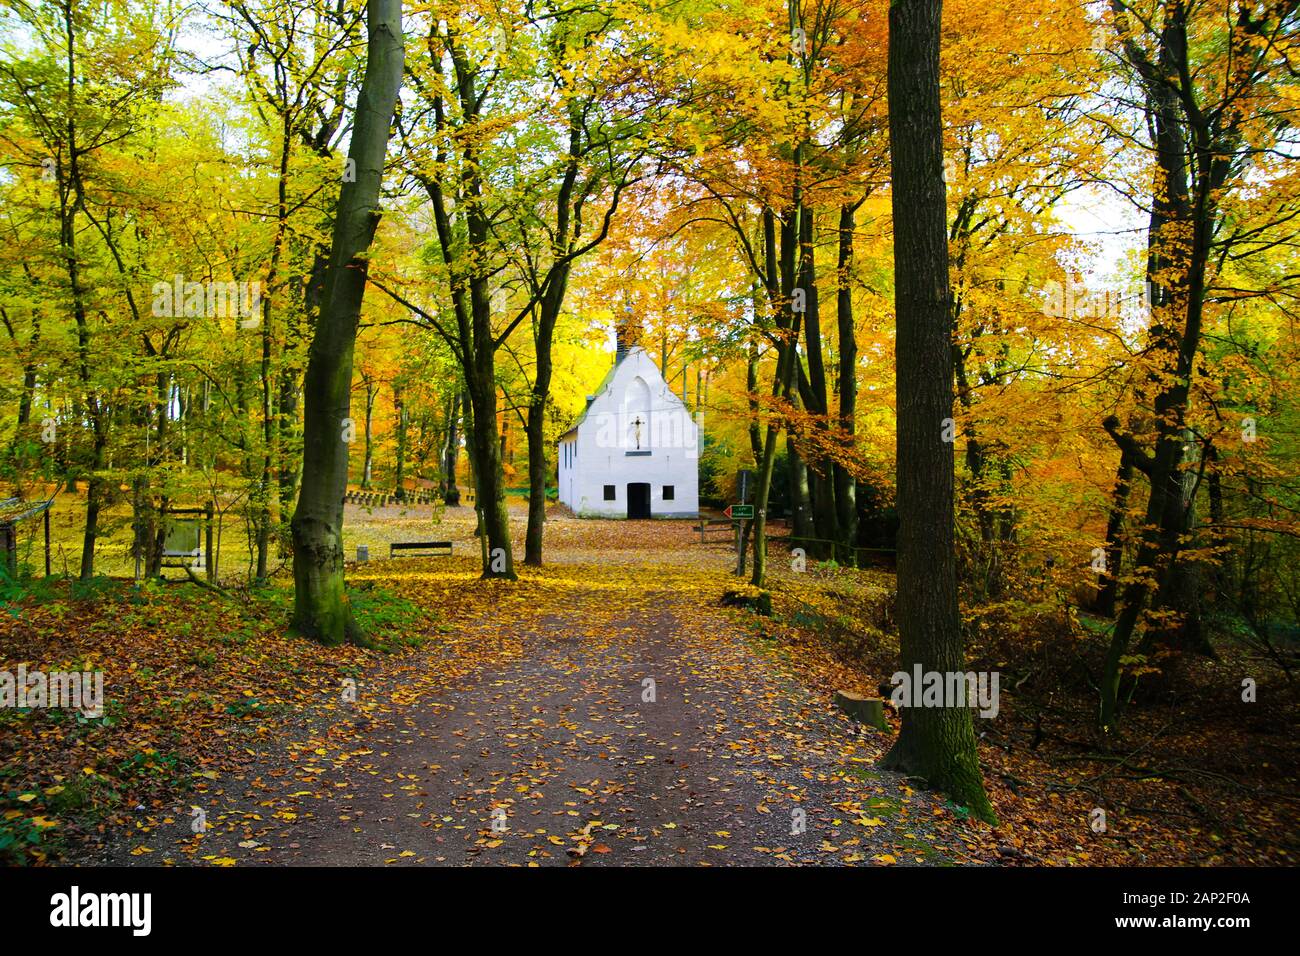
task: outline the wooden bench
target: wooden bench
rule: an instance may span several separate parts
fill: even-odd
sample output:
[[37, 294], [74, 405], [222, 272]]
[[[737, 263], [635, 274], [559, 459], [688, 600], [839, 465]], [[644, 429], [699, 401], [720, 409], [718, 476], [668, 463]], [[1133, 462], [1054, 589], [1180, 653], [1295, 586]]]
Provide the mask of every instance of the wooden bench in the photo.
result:
[[390, 559], [396, 556], [396, 552], [405, 552], [409, 556], [418, 556], [416, 552], [431, 555], [443, 554], [449, 557], [452, 553], [453, 546], [451, 541], [432, 541], [428, 542], [400, 542], [390, 543]]

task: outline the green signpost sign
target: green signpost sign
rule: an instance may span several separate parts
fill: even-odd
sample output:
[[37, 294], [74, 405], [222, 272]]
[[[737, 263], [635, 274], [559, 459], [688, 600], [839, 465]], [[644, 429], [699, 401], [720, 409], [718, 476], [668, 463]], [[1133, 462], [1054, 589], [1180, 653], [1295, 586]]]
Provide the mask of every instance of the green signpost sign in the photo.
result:
[[753, 519], [754, 515], [754, 506], [749, 504], [733, 504], [727, 508], [724, 513], [728, 518], [743, 519]]

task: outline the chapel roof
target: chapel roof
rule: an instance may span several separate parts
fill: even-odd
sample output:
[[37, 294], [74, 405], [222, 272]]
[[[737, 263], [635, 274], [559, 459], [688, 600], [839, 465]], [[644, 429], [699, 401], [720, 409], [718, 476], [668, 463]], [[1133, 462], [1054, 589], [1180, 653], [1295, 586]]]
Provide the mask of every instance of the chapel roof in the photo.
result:
[[631, 345], [621, 355], [616, 353], [615, 361], [610, 367], [597, 387], [591, 394], [592, 401], [587, 402], [585, 406], [569, 428], [564, 431], [560, 437], [565, 437], [577, 430], [582, 423], [586, 420], [589, 410], [599, 396], [608, 389], [619, 366], [634, 351], [646, 351], [639, 345]]

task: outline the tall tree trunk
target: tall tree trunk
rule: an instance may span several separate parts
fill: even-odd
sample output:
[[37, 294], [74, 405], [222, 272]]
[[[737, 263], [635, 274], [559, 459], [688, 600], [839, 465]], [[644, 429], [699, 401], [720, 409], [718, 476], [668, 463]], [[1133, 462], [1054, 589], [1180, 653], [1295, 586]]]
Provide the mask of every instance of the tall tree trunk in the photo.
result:
[[407, 453], [408, 418], [405, 406], [403, 391], [400, 387], [394, 387], [394, 405], [396, 416], [396, 453], [394, 483], [394, 495], [400, 501], [404, 501], [406, 496], [405, 487], [405, 477]]
[[[525, 565], [536, 566], [543, 565], [543, 542], [546, 502], [546, 484], [549, 472], [544, 426], [546, 405], [549, 397], [553, 371], [552, 354], [553, 336], [566, 292], [570, 269], [567, 262], [551, 268], [546, 292], [539, 305], [538, 323], [534, 335], [534, 347], [536, 370], [526, 424], [529, 459], [529, 487], [528, 520], [525, 538]], [[569, 230], [567, 197], [572, 187], [572, 176], [577, 174], [572, 164], [561, 193], [563, 210], [557, 219], [563, 236]], [[562, 255], [562, 250], [558, 247], [553, 250], [554, 255]]]
[[287, 114], [281, 114], [281, 139], [278, 171], [277, 214], [276, 228], [266, 276], [266, 293], [262, 300], [261, 332], [262, 450], [261, 473], [256, 492], [256, 580], [263, 583], [268, 579], [272, 517], [273, 485], [277, 483], [276, 470], [279, 440], [277, 417], [275, 360], [275, 342], [273, 332], [273, 292], [277, 282], [287, 234], [289, 211], [288, 187], [290, 154], [293, 132]]
[[[755, 474], [760, 470], [764, 455], [764, 445], [760, 419], [758, 356], [758, 343], [751, 341], [746, 349], [746, 389], [749, 418], [748, 433], [751, 454], [753, 462], [752, 470]], [[749, 521], [742, 524], [741, 550], [742, 554], [738, 573], [743, 576], [745, 572], [745, 558], [754, 535], [755, 521]], [[759, 313], [760, 303], [758, 286], [756, 284], [752, 292], [756, 319]], [[702, 391], [697, 388], [697, 398], [702, 398]]]
[[[525, 536], [525, 565], [542, 566], [546, 499], [546, 486], [549, 470], [545, 437], [545, 413], [553, 370], [551, 352], [555, 321], [558, 317], [558, 299], [553, 315], [544, 303], [541, 317], [534, 337], [536, 370], [526, 424], [529, 474], [528, 520]], [[557, 292], [562, 300], [563, 289]]]
[[373, 381], [368, 378], [364, 381], [366, 393], [365, 401], [364, 436], [364, 454], [362, 476], [360, 485], [361, 489], [369, 491], [372, 485], [373, 465], [373, 415], [377, 389]]
[[529, 510], [525, 541], [525, 564], [539, 567], [542, 563], [546, 500], [545, 493], [549, 470], [544, 429], [546, 404], [549, 399], [552, 375], [552, 349], [554, 333], [565, 297], [572, 264], [571, 254], [582, 230], [582, 216], [574, 209], [573, 196], [578, 176], [585, 121], [577, 100], [570, 103], [568, 111], [568, 159], [556, 201], [556, 222], [551, 245], [551, 265], [544, 280], [545, 290], [537, 307], [537, 320], [534, 332], [534, 348], [536, 371], [526, 425], [529, 453]]
[[[145, 559], [145, 575], [151, 578], [158, 577], [161, 573], [166, 530], [164, 519], [169, 501], [165, 493], [155, 507], [146, 481], [145, 488], [149, 496], [145, 523], [146, 533], [141, 543]], [[160, 372], [155, 377], [155, 404], [157, 417], [154, 436], [155, 440], [148, 460], [150, 474], [168, 459], [171, 385], [171, 377], [167, 372]], [[165, 345], [162, 353], [164, 358], [169, 350]]]
[[[1150, 453], [1111, 416], [1103, 424], [1114, 441], [1151, 483], [1141, 543], [1134, 561], [1134, 576], [1122, 593], [1120, 609], [1103, 666], [1098, 722], [1105, 731], [1115, 729], [1119, 717], [1122, 664], [1151, 593], [1170, 595], [1169, 580], [1176, 568], [1191, 499], [1184, 501], [1183, 466], [1185, 424], [1202, 327], [1206, 269], [1217, 215], [1217, 196], [1232, 166], [1227, 157], [1235, 147], [1231, 142], [1211, 142], [1210, 121], [1195, 104], [1195, 92], [1170, 81], [1187, 69], [1188, 45], [1185, 4], [1170, 4], [1159, 37], [1157, 62], [1153, 65], [1135, 42], [1125, 39], [1126, 54], [1142, 75], [1147, 95], [1147, 113], [1153, 129], [1157, 174], [1148, 230], [1147, 279], [1152, 291], [1151, 351], [1155, 357], [1154, 446]], [[1177, 634], [1149, 635], [1150, 642], [1179, 643]], [[1195, 181], [1189, 178], [1188, 163], [1194, 157]]]
[[[478, 485], [477, 476], [478, 458], [475, 451], [475, 444], [477, 440], [477, 432], [474, 426], [474, 409], [468, 390], [465, 391], [463, 404], [464, 410], [464, 426], [468, 483], [473, 490], [473, 500], [475, 509], [476, 521], [474, 533], [475, 537], [482, 537], [484, 532], [482, 511], [478, 502]], [[485, 544], [483, 557], [485, 565], [487, 561]]]
[[[69, 3], [61, 9], [66, 61], [65, 83], [67, 108], [64, 136], [67, 146], [67, 164], [56, 169], [61, 253], [67, 279], [76, 331], [77, 371], [86, 413], [92, 427], [92, 441], [88, 472], [86, 511], [79, 576], [82, 581], [93, 577], [99, 516], [105, 491], [105, 484], [102, 476], [108, 439], [107, 411], [100, 402], [92, 380], [90, 363], [92, 336], [80, 273], [80, 263], [76, 246], [76, 216], [84, 201], [76, 120], [77, 88], [76, 19], [73, 6]], [[81, 405], [74, 397], [74, 405]]]
[[806, 309], [803, 318], [807, 363], [806, 376], [801, 362], [797, 368], [799, 391], [805, 410], [812, 414], [813, 421], [805, 427], [818, 434], [819, 440], [810, 445], [811, 457], [805, 458], [807, 467], [801, 469], [802, 479], [799, 486], [805, 496], [814, 529], [813, 536], [819, 539], [809, 550], [824, 558], [834, 557], [833, 542], [839, 540], [831, 464], [821, 452], [830, 427], [829, 406], [820, 321], [820, 299], [817, 291], [814, 257], [814, 212], [806, 203], [800, 211], [799, 243], [800, 255], [799, 287], [804, 291]]
[[[535, 401], [528, 407], [527, 438], [529, 461], [529, 487], [528, 520], [525, 538], [525, 565], [541, 566], [543, 562], [543, 533], [546, 503], [545, 492], [549, 469], [544, 431], [545, 404]], [[539, 353], [538, 360], [538, 373], [540, 379], [542, 359]], [[550, 364], [548, 355], [546, 365]]]
[[15, 352], [23, 356], [22, 373], [22, 382], [17, 411], [16, 427], [11, 441], [10, 454], [14, 453], [19, 443], [23, 440], [26, 427], [31, 419], [37, 381], [37, 365], [34, 357], [40, 341], [41, 325], [39, 310], [31, 309], [32, 323], [32, 330], [25, 345], [21, 342], [5, 308], [0, 305], [0, 320], [4, 324]]
[[288, 515], [296, 498], [300, 474], [301, 453], [297, 433], [298, 424], [297, 419], [300, 388], [298, 372], [290, 367], [281, 372], [278, 418], [279, 422], [279, 502], [281, 515]]
[[460, 496], [457, 481], [457, 469], [459, 460], [461, 403], [461, 394], [458, 389], [452, 394], [447, 426], [448, 438], [443, 464], [443, 501], [446, 506], [460, 506]]
[[[1139, 645], [1138, 653], [1149, 656], [1159, 648], [1168, 653], [1172, 663], [1177, 663], [1177, 656], [1183, 652], [1191, 652], [1212, 658], [1216, 656], [1203, 627], [1202, 591], [1204, 586], [1204, 559], [1177, 556], [1171, 562], [1153, 602], [1157, 609], [1168, 612], [1170, 616], [1162, 626], [1148, 629]], [[1177, 539], [1179, 552], [1198, 547], [1196, 514], [1194, 497], [1197, 491], [1201, 473], [1196, 458], [1185, 454], [1179, 468], [1181, 513]], [[1193, 434], [1189, 429], [1185, 434], [1185, 452], [1200, 453]]]
[[[1162, 585], [1179, 549], [1178, 530], [1181, 525], [1182, 487], [1177, 465], [1181, 454], [1181, 442], [1163, 434], [1158, 438], [1154, 455], [1146, 453], [1133, 441], [1129, 450], [1135, 465], [1147, 475], [1151, 483], [1141, 542], [1135, 560], [1135, 571], [1138, 575], [1124, 589], [1120, 609], [1104, 661], [1100, 686], [1099, 723], [1103, 730], [1111, 731], [1118, 725], [1123, 660], [1154, 584], [1157, 589]], [[1112, 417], [1106, 423], [1113, 436], [1118, 434], [1118, 421]]]
[[800, 545], [815, 556], [824, 557], [819, 543], [808, 540], [817, 537], [810, 500], [808, 469], [792, 437], [787, 436], [787, 468], [789, 488], [788, 492], [791, 511], [791, 527], [793, 537], [801, 539]]
[[[501, 442], [497, 427], [496, 339], [493, 327], [486, 249], [493, 238], [489, 214], [482, 206], [484, 187], [477, 142], [467, 139], [461, 146], [462, 165], [454, 200], [464, 218], [465, 234], [463, 241], [453, 233], [452, 210], [442, 180], [433, 175], [420, 178], [430, 197], [439, 244], [448, 273], [450, 295], [457, 331], [451, 344], [462, 368], [466, 394], [467, 448], [475, 482], [478, 531], [483, 537], [483, 578], [515, 578], [505, 494]], [[446, 80], [459, 101], [464, 124], [476, 123], [484, 100], [476, 86], [477, 71], [450, 37], [446, 44], [455, 76]], [[432, 100], [439, 130], [449, 129], [442, 99], [440, 94]], [[436, 156], [442, 165], [448, 160], [441, 146]], [[441, 73], [441, 58], [435, 57], [433, 67]], [[464, 243], [469, 252], [460, 252]]]
[[[750, 342], [747, 348], [746, 357], [746, 382], [747, 402], [749, 417], [748, 434], [754, 469], [758, 469], [763, 455], [763, 441], [759, 418], [760, 411], [759, 392], [759, 350], [757, 342]], [[755, 301], [756, 311], [759, 304]]]
[[[897, 613], [902, 669], [946, 674], [965, 671], [965, 651], [959, 619], [954, 542], [954, 456], [952, 443], [941, 440], [945, 421], [953, 414], [953, 373], [950, 331], [947, 231], [939, 83], [941, 0], [893, 0], [889, 13], [888, 88], [896, 302], [897, 508], [899, 516]], [[984, 791], [970, 709], [966, 706], [920, 706], [918, 687], [911, 706], [903, 708], [900, 735], [882, 765], [920, 776], [983, 819], [994, 821], [993, 810]]]
[[349, 418], [353, 356], [357, 328], [368, 274], [368, 252], [379, 220], [379, 200], [389, 133], [403, 76], [404, 55], [400, 0], [367, 0], [368, 45], [365, 73], [358, 99], [349, 155], [357, 174], [341, 184], [322, 308], [309, 353], [305, 384], [303, 479], [292, 523], [295, 589], [294, 627], [325, 644], [365, 640], [356, 627], [345, 595], [342, 537], [349, 446], [344, 437], [344, 420]]
[[1227, 582], [1231, 579], [1231, 569], [1235, 556], [1234, 549], [1228, 548], [1229, 538], [1223, 527], [1225, 518], [1223, 489], [1219, 464], [1219, 456], [1216, 443], [1208, 442], [1205, 451], [1207, 462], [1206, 478], [1208, 489], [1210, 515], [1209, 542], [1219, 559], [1211, 571], [1214, 588], [1213, 600], [1217, 602], [1223, 598]]
[[[792, 211], [781, 218], [779, 261], [778, 254], [776, 217], [769, 208], [763, 211], [766, 284], [775, 317], [777, 360], [772, 389], [773, 399], [789, 402], [792, 392], [798, 355], [796, 345], [800, 327], [799, 313], [792, 311], [792, 293], [795, 285], [799, 198], [802, 189], [797, 173]], [[753, 551], [753, 568], [750, 580], [755, 587], [764, 587], [766, 572], [766, 530], [767, 510], [780, 428], [779, 422], [772, 420], [767, 425], [755, 481], [755, 517], [752, 523]], [[795, 163], [799, 166], [802, 149], [795, 149]]]
[[[479, 513], [480, 532], [485, 538], [485, 560], [482, 577], [515, 579], [504, 484], [501, 444], [498, 428], [497, 389], [489, 368], [481, 368], [469, 388], [470, 404], [473, 410], [471, 425], [474, 438], [469, 450], [473, 459], [477, 509]], [[492, 358], [490, 349], [485, 361], [491, 366]]]
[[1119, 578], [1123, 561], [1123, 533], [1134, 469], [1131, 460], [1121, 452], [1107, 523], [1105, 553], [1105, 567], [1102, 573], [1102, 584], [1096, 600], [1097, 613], [1108, 617], [1114, 617]]
[[[857, 389], [857, 350], [851, 284], [856, 203], [842, 205], [840, 209], [838, 236], [836, 313], [839, 352], [838, 371], [838, 426], [843, 439], [851, 451], [854, 443]], [[839, 539], [847, 550], [849, 563], [853, 563], [857, 532], [856, 481], [843, 464], [835, 463], [833, 473], [833, 479]]]

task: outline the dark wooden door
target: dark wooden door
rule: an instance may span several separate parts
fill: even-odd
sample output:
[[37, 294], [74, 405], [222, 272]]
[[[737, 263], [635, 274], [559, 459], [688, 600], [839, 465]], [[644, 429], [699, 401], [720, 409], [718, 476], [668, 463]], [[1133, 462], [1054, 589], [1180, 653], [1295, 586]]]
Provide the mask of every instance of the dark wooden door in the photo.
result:
[[627, 485], [628, 519], [651, 519], [650, 494], [650, 483], [631, 483]]

